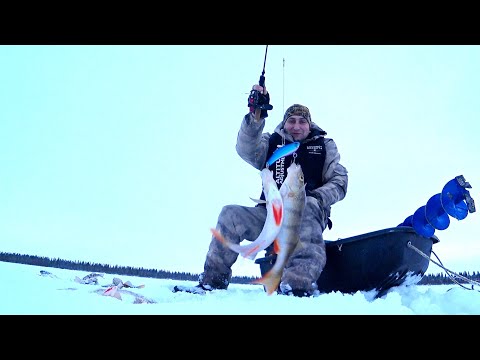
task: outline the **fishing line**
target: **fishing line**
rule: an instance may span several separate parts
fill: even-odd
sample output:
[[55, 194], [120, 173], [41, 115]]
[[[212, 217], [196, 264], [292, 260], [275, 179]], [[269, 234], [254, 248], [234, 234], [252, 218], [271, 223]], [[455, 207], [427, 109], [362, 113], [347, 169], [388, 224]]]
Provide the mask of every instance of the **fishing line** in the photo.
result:
[[283, 85], [282, 94], [283, 98], [282, 108], [283, 112], [282, 110], [283, 115], [285, 112], [285, 79], [285, 58], [283, 58]]

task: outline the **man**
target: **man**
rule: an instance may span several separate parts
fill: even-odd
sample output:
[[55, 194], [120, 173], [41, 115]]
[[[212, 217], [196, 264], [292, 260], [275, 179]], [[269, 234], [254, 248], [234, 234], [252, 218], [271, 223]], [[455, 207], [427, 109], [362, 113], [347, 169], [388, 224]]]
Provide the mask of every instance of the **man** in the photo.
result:
[[[268, 159], [277, 148], [295, 141], [301, 144], [294, 154], [279, 159], [270, 166], [279, 188], [287, 174], [286, 170], [293, 160], [302, 166], [306, 185], [307, 200], [301, 226], [300, 237], [301, 246], [297, 247], [290, 257], [284, 269], [280, 284], [277, 290], [280, 294], [299, 296], [309, 296], [318, 294], [317, 281], [326, 263], [326, 251], [322, 233], [327, 226], [331, 227], [330, 216], [331, 205], [343, 199], [346, 195], [348, 182], [347, 170], [339, 163], [340, 156], [334, 141], [324, 136], [328, 134], [312, 121], [310, 111], [306, 106], [295, 104], [287, 109], [281, 123], [277, 125], [273, 134], [263, 133], [267, 111], [261, 109], [260, 105], [269, 104], [269, 95], [266, 89], [255, 84], [252, 89], [259, 92], [261, 101], [250, 108], [250, 112], [244, 116], [237, 138], [236, 150], [240, 157], [257, 169], [264, 169]], [[259, 235], [266, 220], [267, 212], [265, 205], [260, 204], [253, 207], [230, 205], [224, 206], [218, 218], [217, 229], [231, 242], [238, 244], [244, 240], [254, 241]], [[232, 275], [231, 267], [240, 255], [212, 237], [204, 265], [204, 270], [199, 279], [199, 284], [193, 292], [203, 292], [217, 289], [227, 289]], [[174, 291], [181, 290], [177, 286]]]

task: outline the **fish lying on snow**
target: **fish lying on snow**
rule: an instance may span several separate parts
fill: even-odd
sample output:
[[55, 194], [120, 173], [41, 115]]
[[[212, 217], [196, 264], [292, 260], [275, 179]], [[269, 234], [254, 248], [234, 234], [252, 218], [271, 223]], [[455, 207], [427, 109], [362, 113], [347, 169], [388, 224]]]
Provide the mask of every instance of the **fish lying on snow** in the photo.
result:
[[253, 259], [256, 257], [257, 253], [267, 248], [275, 239], [282, 225], [284, 216], [283, 203], [282, 197], [273, 176], [273, 172], [267, 168], [264, 168], [260, 173], [262, 180], [263, 191], [266, 201], [251, 199], [257, 202], [266, 204], [267, 212], [267, 217], [261, 232], [257, 238], [252, 242], [246, 245], [235, 244], [230, 242], [216, 229], [211, 229], [214, 237], [232, 250], [249, 259]]
[[278, 288], [284, 268], [290, 256], [299, 242], [299, 233], [306, 202], [306, 193], [303, 172], [300, 165], [293, 163], [287, 168], [287, 176], [280, 188], [280, 193], [283, 199], [284, 215], [282, 226], [274, 242], [274, 251], [277, 255], [276, 261], [271, 269], [261, 278], [252, 282], [258, 284], [263, 284], [268, 295], [270, 295]]

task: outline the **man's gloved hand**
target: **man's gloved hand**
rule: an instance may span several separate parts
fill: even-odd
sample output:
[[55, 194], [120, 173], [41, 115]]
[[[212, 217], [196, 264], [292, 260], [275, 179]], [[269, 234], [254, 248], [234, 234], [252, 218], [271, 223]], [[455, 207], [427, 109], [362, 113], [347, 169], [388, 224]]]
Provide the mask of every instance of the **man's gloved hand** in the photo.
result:
[[248, 104], [250, 111], [255, 114], [257, 109], [260, 109], [260, 118], [264, 118], [268, 117], [267, 110], [273, 109], [273, 106], [269, 104], [270, 100], [269, 94], [266, 88], [256, 84], [253, 86], [248, 99]]

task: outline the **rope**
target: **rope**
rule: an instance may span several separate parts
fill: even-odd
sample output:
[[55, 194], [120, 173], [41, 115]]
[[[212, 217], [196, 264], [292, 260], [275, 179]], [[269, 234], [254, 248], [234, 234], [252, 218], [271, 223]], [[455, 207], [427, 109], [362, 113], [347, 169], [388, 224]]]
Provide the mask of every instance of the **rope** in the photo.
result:
[[[480, 291], [480, 290], [478, 290], [474, 289], [474, 285], [479, 286], [480, 286], [480, 283], [471, 279], [469, 279], [448, 269], [444, 266], [439, 258], [433, 250], [432, 251], [432, 252], [435, 256], [437, 258], [438, 262], [435, 261], [413, 245], [412, 245], [410, 241], [407, 244], [407, 246], [415, 251], [420, 255], [432, 262], [444, 270], [451, 280], [456, 284], [468, 290], [473, 290]], [[472, 286], [473, 287], [469, 288], [465, 286], [456, 280], [455, 281], [455, 277], [459, 278], [471, 284]]]

